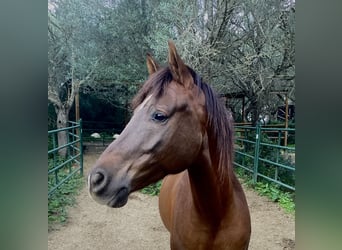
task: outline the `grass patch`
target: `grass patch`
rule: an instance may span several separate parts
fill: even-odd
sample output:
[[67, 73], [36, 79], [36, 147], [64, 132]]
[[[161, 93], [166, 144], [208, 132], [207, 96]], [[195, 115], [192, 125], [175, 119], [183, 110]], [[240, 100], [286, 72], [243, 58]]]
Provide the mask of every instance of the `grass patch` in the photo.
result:
[[267, 197], [273, 201], [278, 202], [280, 206], [290, 213], [294, 213], [295, 211], [295, 204], [293, 198], [293, 194], [292, 194], [288, 192], [281, 191], [277, 185], [273, 184], [258, 182], [257, 182], [254, 188], [260, 194]]
[[270, 183], [266, 181], [254, 183], [250, 176], [247, 175], [244, 170], [239, 168], [235, 168], [235, 172], [239, 178], [241, 178], [245, 184], [249, 187], [254, 189], [259, 195], [265, 196], [267, 197], [274, 202], [276, 202], [287, 212], [291, 214], [295, 214], [295, 204], [294, 200], [295, 194], [294, 192], [288, 192], [282, 189], [283, 188], [279, 185], [274, 183]]
[[159, 195], [162, 182], [162, 180], [159, 181], [146, 187], [141, 190], [142, 193], [147, 194], [152, 196], [156, 196]]
[[[79, 174], [75, 174], [74, 176], [60, 186], [55, 192], [51, 194], [50, 198], [48, 200], [48, 230], [52, 229], [53, 226], [57, 224], [62, 224], [66, 223], [68, 217], [67, 214], [67, 207], [73, 205], [76, 200], [76, 196], [81, 188], [84, 184], [84, 178]], [[67, 174], [60, 171], [58, 172], [59, 179], [63, 179]], [[53, 185], [53, 178], [49, 178], [48, 185]]]

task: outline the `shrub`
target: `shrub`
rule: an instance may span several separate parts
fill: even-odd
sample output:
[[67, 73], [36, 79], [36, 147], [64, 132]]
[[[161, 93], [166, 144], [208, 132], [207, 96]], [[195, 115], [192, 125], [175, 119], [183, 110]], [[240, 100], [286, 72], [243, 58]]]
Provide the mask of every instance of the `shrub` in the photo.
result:
[[[83, 176], [79, 174], [75, 174], [75, 175], [65, 182], [58, 188], [52, 193], [48, 200], [48, 218], [49, 230], [53, 228], [54, 223], [65, 223], [67, 220], [67, 207], [73, 205], [75, 202], [75, 198], [78, 192], [83, 185], [84, 184], [84, 180]], [[55, 175], [51, 173], [48, 177], [48, 191], [55, 185]], [[57, 176], [59, 180], [63, 179], [68, 175], [68, 171], [62, 169], [58, 171]], [[49, 161], [49, 169], [53, 167], [52, 160], [51, 158]], [[59, 163], [62, 160], [58, 159]]]
[[154, 196], [159, 195], [162, 182], [162, 180], [159, 181], [146, 187], [141, 190], [142, 193], [147, 194]]

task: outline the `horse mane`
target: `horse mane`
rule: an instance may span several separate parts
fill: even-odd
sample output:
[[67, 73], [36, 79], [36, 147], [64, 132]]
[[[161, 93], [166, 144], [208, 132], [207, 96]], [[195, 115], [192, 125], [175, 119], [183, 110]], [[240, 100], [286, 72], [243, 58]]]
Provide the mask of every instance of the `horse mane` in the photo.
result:
[[[209, 148], [212, 162], [217, 166], [220, 180], [223, 181], [230, 175], [230, 171], [232, 171], [233, 157], [234, 152], [233, 149], [233, 141], [234, 137], [233, 128], [233, 119], [230, 111], [228, 111], [209, 85], [203, 81], [201, 77], [191, 68], [187, 66], [192, 76], [194, 83], [205, 95], [207, 115], [207, 130], [209, 141]], [[140, 104], [141, 104], [148, 95], [155, 93], [158, 98], [163, 95], [165, 89], [172, 80], [172, 75], [169, 67], [165, 67], [152, 74], [132, 101], [132, 108], [135, 109]]]

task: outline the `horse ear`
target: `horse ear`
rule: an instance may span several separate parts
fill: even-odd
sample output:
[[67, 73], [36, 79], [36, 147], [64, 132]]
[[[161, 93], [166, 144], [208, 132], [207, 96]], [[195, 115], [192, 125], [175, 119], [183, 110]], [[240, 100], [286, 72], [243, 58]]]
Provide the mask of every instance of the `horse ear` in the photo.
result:
[[176, 48], [174, 44], [170, 39], [168, 42], [169, 49], [168, 60], [168, 62], [170, 67], [171, 73], [173, 77], [177, 82], [181, 83], [186, 87], [192, 87], [191, 83], [192, 78], [187, 66], [185, 64], [180, 57], [177, 52]]
[[147, 62], [147, 67], [149, 75], [151, 75], [156, 72], [159, 68], [159, 66], [152, 57], [151, 54], [147, 53], [146, 64]]

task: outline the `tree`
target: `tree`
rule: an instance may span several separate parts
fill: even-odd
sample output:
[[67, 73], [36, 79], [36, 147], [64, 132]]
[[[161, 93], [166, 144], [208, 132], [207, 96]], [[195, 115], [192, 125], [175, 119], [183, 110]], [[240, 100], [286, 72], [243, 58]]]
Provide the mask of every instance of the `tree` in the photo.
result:
[[278, 0], [272, 1], [259, 1], [257, 6], [251, 2], [246, 2], [237, 10], [244, 15], [237, 15], [232, 25], [234, 39], [244, 42], [230, 53], [229, 68], [229, 73], [231, 81], [238, 90], [244, 92], [249, 100], [249, 106], [245, 115], [251, 114], [253, 124], [259, 119], [259, 114], [265, 111], [276, 102], [276, 96], [269, 93], [279, 91], [287, 91], [293, 98], [294, 88], [294, 79], [295, 75], [294, 68], [294, 7], [291, 2]]
[[209, 0], [183, 1], [178, 0], [174, 1], [160, 1], [152, 13], [154, 28], [154, 32], [150, 33], [150, 46], [154, 49], [157, 59], [166, 53], [165, 48], [166, 41], [171, 38], [176, 40], [177, 46], [185, 61], [198, 71], [203, 77], [207, 81], [220, 93], [243, 92], [248, 99], [247, 115], [251, 115], [254, 124], [258, 119], [259, 114], [277, 106], [278, 100], [276, 96], [272, 96], [269, 92], [280, 90], [289, 92], [290, 96], [294, 98], [294, 2], [281, 0], [263, 1], [221, 0]]
[[173, 1], [163, 0], [91, 0], [87, 1], [75, 0], [49, 0], [49, 21], [48, 25], [49, 53], [49, 99], [54, 105], [58, 116], [57, 127], [65, 126], [68, 119], [68, 113], [73, 102], [74, 96], [78, 91], [94, 95], [112, 105], [119, 105], [126, 110], [128, 103], [147, 75], [145, 64], [146, 52], [152, 52], [155, 58], [162, 60], [167, 53], [167, 41], [173, 38], [184, 61], [198, 72], [219, 93], [243, 92], [248, 99], [247, 113], [251, 116], [254, 123], [258, 120], [260, 113], [269, 112], [277, 106], [280, 100], [276, 95], [270, 95], [271, 91], [284, 90], [289, 92], [290, 98], [294, 99], [294, 19], [295, 9], [293, 0], [177, 0]]
[[[89, 22], [90, 18], [96, 18], [96, 14], [92, 10], [92, 6], [84, 3], [66, 0], [62, 1], [53, 1], [49, 2], [48, 23], [48, 39], [49, 43], [48, 56], [49, 63], [48, 66], [48, 99], [54, 105], [57, 116], [57, 128], [67, 127], [69, 112], [74, 100], [75, 95], [79, 92], [80, 86], [92, 78], [95, 70], [100, 59], [100, 54], [94, 49], [100, 45], [96, 41], [96, 37], [94, 33], [96, 29], [97, 21]], [[58, 146], [65, 145], [67, 141], [67, 133], [64, 131], [58, 133]], [[66, 147], [58, 151], [61, 156], [65, 157], [66, 153]], [[83, 7], [83, 11], [79, 10]]]
[[[145, 66], [145, 55], [150, 50], [147, 45], [145, 36], [149, 28], [147, 14], [149, 7], [146, 1], [129, 0], [125, 1], [109, 1], [93, 0], [87, 1], [75, 0], [49, 0], [49, 17], [48, 28], [49, 50], [49, 66], [48, 99], [54, 105], [57, 116], [57, 128], [67, 126], [69, 112], [77, 92], [91, 93], [113, 105], [120, 104], [127, 111], [128, 101], [137, 90], [139, 83], [143, 82], [147, 74]], [[58, 145], [64, 144], [67, 139], [66, 134], [62, 132], [58, 134]], [[66, 151], [61, 149], [60, 154], [65, 155]]]

